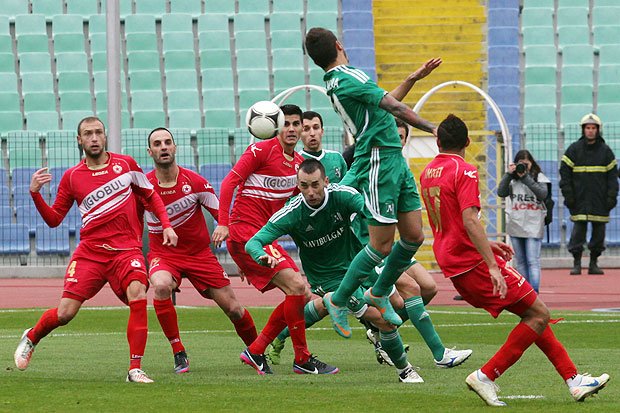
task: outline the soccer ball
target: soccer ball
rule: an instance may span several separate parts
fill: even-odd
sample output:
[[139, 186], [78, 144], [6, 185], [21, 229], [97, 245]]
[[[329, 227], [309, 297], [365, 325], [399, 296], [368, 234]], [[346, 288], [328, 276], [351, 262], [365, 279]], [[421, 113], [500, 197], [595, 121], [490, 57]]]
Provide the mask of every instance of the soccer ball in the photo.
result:
[[284, 115], [278, 105], [270, 101], [260, 101], [253, 104], [249, 109], [246, 115], [246, 123], [250, 133], [257, 138], [263, 140], [272, 138], [276, 136], [284, 125]]

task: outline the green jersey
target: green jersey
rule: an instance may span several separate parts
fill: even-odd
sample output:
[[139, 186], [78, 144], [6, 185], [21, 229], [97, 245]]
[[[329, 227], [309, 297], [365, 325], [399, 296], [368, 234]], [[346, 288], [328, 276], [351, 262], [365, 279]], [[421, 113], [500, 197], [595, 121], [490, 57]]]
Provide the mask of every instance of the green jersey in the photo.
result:
[[282, 235], [289, 234], [297, 244], [304, 271], [311, 286], [337, 281], [343, 278], [351, 262], [363, 246], [351, 230], [350, 216], [354, 213], [360, 213], [365, 205], [362, 196], [352, 188], [330, 183], [325, 189], [325, 200], [318, 208], [309, 206], [301, 193], [292, 199], [289, 203], [271, 217], [267, 224], [246, 243], [246, 251], [255, 261], [260, 262], [259, 257], [265, 254], [263, 247], [271, 243]]
[[361, 70], [345, 65], [340, 65], [326, 72], [323, 78], [326, 84], [327, 94], [330, 98], [335, 111], [340, 115], [344, 124], [356, 140], [355, 157], [364, 154], [370, 154], [372, 147], [390, 147], [401, 148], [400, 140], [393, 116], [385, 110], [379, 107], [379, 103], [388, 92], [378, 87], [376, 83]]
[[347, 170], [347, 165], [342, 155], [338, 152], [330, 150], [323, 149], [319, 152], [313, 152], [302, 150], [298, 153], [305, 159], [313, 158], [319, 161], [323, 164], [330, 183], [339, 183], [344, 176]]

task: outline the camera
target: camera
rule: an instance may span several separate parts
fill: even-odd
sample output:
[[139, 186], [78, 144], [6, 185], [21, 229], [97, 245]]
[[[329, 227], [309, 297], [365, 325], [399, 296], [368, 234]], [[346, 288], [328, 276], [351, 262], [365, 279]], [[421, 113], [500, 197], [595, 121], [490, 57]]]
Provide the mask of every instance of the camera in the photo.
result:
[[521, 163], [520, 163], [516, 165], [515, 172], [518, 174], [522, 174], [526, 172], [527, 168], [525, 164]]

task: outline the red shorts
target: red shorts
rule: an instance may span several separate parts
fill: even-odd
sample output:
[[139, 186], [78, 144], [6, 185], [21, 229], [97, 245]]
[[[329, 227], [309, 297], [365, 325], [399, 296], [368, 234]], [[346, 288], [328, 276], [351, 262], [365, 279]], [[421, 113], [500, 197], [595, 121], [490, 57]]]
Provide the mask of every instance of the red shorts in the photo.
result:
[[270, 282], [275, 274], [284, 269], [290, 268], [299, 273], [299, 270], [295, 263], [284, 249], [275, 240], [272, 244], [262, 247], [266, 254], [270, 255], [278, 260], [278, 264], [275, 268], [271, 268], [257, 264], [245, 250], [245, 242], [237, 242], [230, 240], [226, 240], [228, 251], [239, 268], [254, 287], [260, 291], [265, 292], [276, 287]]
[[537, 295], [526, 279], [513, 268], [507, 265], [504, 261], [498, 260], [498, 265], [507, 285], [507, 292], [506, 296], [503, 300], [497, 295], [493, 295], [493, 286], [490, 277], [488, 266], [483, 262], [471, 270], [459, 275], [450, 278], [454, 286], [463, 299], [476, 308], [483, 308], [496, 319], [502, 311], [511, 307], [516, 307], [517, 302], [519, 308], [528, 308], [533, 304], [537, 297]]
[[170, 273], [174, 279], [177, 285], [177, 291], [181, 284], [183, 278], [187, 278], [201, 295], [205, 297], [209, 288], [218, 289], [231, 285], [228, 276], [215, 256], [210, 249], [206, 249], [195, 255], [184, 255], [149, 253], [147, 256], [149, 263], [149, 277], [158, 271], [166, 271]]
[[138, 281], [148, 287], [148, 279], [143, 255], [140, 250], [110, 251], [102, 248], [92, 249], [81, 243], [75, 251], [67, 268], [65, 276], [63, 297], [75, 299], [83, 302], [95, 296], [107, 282], [113, 291], [120, 300], [127, 304], [126, 290], [132, 281]]

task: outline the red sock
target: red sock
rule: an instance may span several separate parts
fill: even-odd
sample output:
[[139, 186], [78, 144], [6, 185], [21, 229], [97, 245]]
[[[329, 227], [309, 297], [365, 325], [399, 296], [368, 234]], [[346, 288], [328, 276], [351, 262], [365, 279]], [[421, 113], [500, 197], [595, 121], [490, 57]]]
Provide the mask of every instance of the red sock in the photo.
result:
[[552, 331], [551, 326], [547, 326], [547, 327], [540, 337], [534, 342], [544, 353], [554, 366], [556, 370], [565, 381], [578, 373], [576, 367], [569, 356], [565, 348], [562, 344], [556, 337]]
[[305, 295], [286, 295], [284, 303], [284, 315], [289, 331], [295, 354], [295, 362], [299, 364], [303, 364], [307, 362], [310, 356], [307, 346], [305, 330], [304, 310], [305, 302]]
[[252, 317], [250, 313], [247, 309], [244, 309], [244, 314], [241, 319], [235, 320], [231, 320], [238, 335], [242, 339], [244, 343], [248, 346], [254, 342], [257, 338], [257, 333], [255, 325]]
[[287, 325], [284, 316], [284, 310], [285, 302], [281, 302], [273, 311], [266, 325], [253, 343], [247, 347], [251, 354], [264, 354], [266, 348]]
[[484, 374], [492, 380], [496, 379], [515, 363], [516, 363], [526, 349], [532, 345], [539, 336], [533, 329], [523, 322], [520, 322], [511, 332], [503, 346], [499, 350], [481, 369]]
[[146, 299], [141, 299], [137, 300], [129, 301], [130, 312], [127, 329], [127, 337], [129, 345], [130, 355], [130, 369], [139, 368], [141, 367], [141, 360], [144, 354], [147, 340], [148, 332], [147, 301]]
[[36, 345], [41, 339], [47, 335], [56, 328], [61, 325], [58, 319], [58, 309], [56, 308], [45, 311], [36, 324], [27, 334], [28, 338]]
[[171, 344], [173, 353], [176, 353], [185, 350], [179, 335], [179, 330], [176, 310], [175, 309], [171, 298], [160, 300], [154, 299], [153, 301], [154, 309], [160, 324], [165, 335]]

